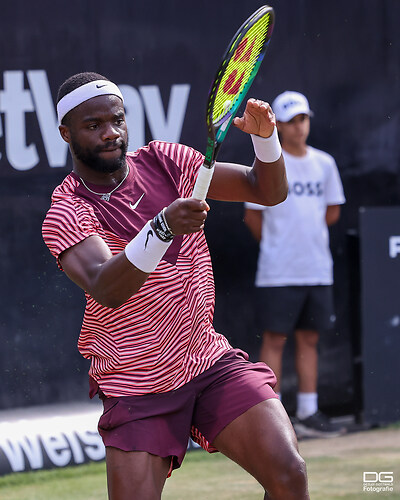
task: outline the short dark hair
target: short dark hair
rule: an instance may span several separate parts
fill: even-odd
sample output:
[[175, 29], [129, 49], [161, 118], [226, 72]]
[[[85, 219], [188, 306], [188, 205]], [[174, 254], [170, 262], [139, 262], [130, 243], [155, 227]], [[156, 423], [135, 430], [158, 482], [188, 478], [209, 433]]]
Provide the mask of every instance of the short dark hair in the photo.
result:
[[57, 103], [66, 95], [83, 85], [93, 81], [100, 80], [109, 80], [109, 79], [100, 74], [93, 72], [84, 72], [73, 75], [66, 80], [59, 88], [57, 96]]
[[[73, 75], [66, 80], [64, 82], [59, 88], [57, 96], [57, 103], [66, 95], [83, 85], [93, 81], [100, 80], [110, 80], [99, 73], [93, 72], [83, 72]], [[68, 112], [63, 118], [61, 122], [62, 124], [66, 124], [64, 120], [68, 115]]]

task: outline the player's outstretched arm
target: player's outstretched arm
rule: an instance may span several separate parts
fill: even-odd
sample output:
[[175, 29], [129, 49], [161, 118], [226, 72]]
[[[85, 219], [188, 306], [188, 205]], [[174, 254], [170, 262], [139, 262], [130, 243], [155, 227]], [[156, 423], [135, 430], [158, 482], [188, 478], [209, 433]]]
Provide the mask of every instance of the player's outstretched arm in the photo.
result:
[[252, 136], [256, 156], [252, 168], [237, 164], [217, 162], [208, 194], [209, 198], [228, 201], [248, 201], [266, 205], [274, 205], [284, 201], [287, 195], [288, 187], [284, 162], [276, 129], [275, 116], [269, 104], [263, 101], [255, 99], [249, 99], [242, 117], [236, 117], [233, 123], [240, 130]]

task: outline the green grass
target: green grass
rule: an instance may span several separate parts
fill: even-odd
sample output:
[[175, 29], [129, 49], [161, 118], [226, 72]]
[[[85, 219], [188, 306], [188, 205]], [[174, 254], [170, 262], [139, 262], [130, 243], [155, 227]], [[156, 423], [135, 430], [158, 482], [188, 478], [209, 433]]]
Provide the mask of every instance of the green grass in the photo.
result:
[[193, 499], [222, 500], [252, 500], [263, 498], [263, 490], [259, 484], [248, 474], [237, 465], [229, 460], [220, 453], [210, 454], [200, 450], [189, 453], [186, 457], [181, 469], [174, 472], [171, 478], [167, 480], [166, 486], [164, 490], [163, 499], [168, 500], [189, 500]]
[[[304, 454], [307, 463], [311, 500], [341, 500], [400, 499], [400, 447], [392, 446], [344, 450], [339, 453], [330, 453], [330, 440], [325, 440], [319, 447], [319, 456]], [[209, 454], [201, 450], [188, 453], [181, 469], [175, 471], [167, 481], [162, 500], [236, 500], [263, 499], [263, 490], [255, 480], [240, 468], [220, 454]], [[107, 500], [105, 464], [102, 462], [67, 468], [16, 474], [0, 477], [0, 500]], [[362, 471], [394, 471], [394, 493], [366, 493], [362, 491]], [[368, 432], [364, 437], [368, 446]]]
[[[394, 459], [389, 450], [385, 450], [385, 457], [380, 456], [382, 452], [378, 452], [372, 449], [371, 453], [366, 453], [366, 449], [361, 451], [352, 453], [342, 457], [317, 457], [307, 459], [307, 466], [309, 478], [310, 495], [312, 500], [362, 500], [376, 499], [395, 500], [400, 498], [400, 469], [399, 465], [400, 453], [398, 449]], [[362, 491], [362, 475], [363, 471], [394, 471], [394, 492], [367, 493]]]
[[0, 478], [0, 500], [107, 500], [105, 463], [101, 462], [73, 467], [43, 471], [38, 471], [8, 475]]

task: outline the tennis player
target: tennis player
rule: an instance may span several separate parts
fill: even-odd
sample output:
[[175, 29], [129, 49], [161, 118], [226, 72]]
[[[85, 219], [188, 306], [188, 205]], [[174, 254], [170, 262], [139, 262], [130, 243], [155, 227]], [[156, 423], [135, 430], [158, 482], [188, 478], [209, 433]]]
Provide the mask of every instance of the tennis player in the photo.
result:
[[[78, 347], [84, 357], [90, 359], [90, 396], [97, 394], [103, 400], [104, 412], [99, 421], [99, 431], [105, 443], [109, 499], [159, 499], [167, 477], [182, 463], [190, 436], [209, 452], [220, 451], [248, 471], [266, 489], [265, 498], [288, 500], [308, 499], [305, 465], [298, 452], [296, 437], [289, 419], [274, 391], [275, 375], [264, 363], [250, 363], [246, 353], [231, 346], [225, 337], [213, 329], [214, 289], [212, 266], [203, 230], [209, 207], [206, 202], [191, 198], [197, 172], [203, 161], [202, 154], [187, 146], [155, 141], [133, 153], [127, 153], [128, 136], [122, 95], [118, 87], [97, 73], [82, 73], [67, 79], [59, 89], [57, 107], [61, 136], [69, 144], [74, 169], [53, 192], [52, 203], [43, 224], [43, 237], [61, 269], [85, 292], [87, 302]], [[217, 163], [209, 192], [211, 199], [252, 202], [267, 205], [279, 204], [287, 196], [287, 181], [273, 114], [269, 104], [250, 98], [242, 118], [236, 118], [234, 124], [253, 139], [256, 157], [252, 168], [230, 163]]]

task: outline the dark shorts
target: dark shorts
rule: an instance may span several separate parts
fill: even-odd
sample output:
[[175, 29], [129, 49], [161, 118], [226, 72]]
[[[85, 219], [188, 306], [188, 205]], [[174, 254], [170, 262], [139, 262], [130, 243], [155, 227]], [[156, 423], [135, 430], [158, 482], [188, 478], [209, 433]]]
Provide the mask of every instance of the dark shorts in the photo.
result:
[[257, 288], [257, 317], [261, 331], [270, 331], [287, 335], [297, 329], [306, 329], [320, 331], [328, 330], [334, 326], [335, 321], [332, 286], [322, 286], [295, 286], [273, 287], [261, 287]]
[[276, 383], [276, 378], [272, 370], [263, 363], [249, 363], [247, 354], [240, 350], [234, 349], [228, 352], [209, 369], [178, 389], [170, 392], [164, 393], [103, 399], [104, 412], [99, 421], [99, 430], [105, 446], [110, 446], [126, 451], [145, 451], [161, 457], [171, 457], [171, 470], [180, 466], [187, 450], [190, 436], [210, 452], [217, 451], [211, 444], [220, 431], [236, 418], [253, 406], [265, 400], [278, 397], [272, 389]]

